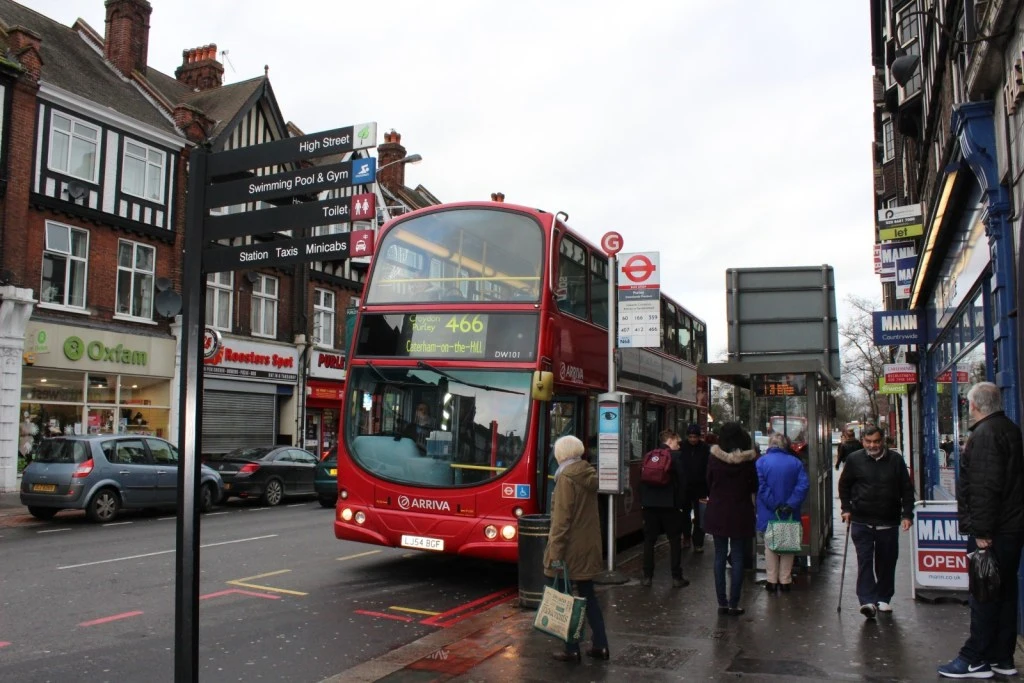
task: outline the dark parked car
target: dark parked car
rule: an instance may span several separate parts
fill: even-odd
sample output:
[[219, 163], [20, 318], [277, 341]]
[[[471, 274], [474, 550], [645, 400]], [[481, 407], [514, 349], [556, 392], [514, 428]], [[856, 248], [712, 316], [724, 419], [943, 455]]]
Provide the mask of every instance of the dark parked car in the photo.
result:
[[240, 448], [223, 455], [211, 456], [206, 463], [220, 474], [224, 482], [224, 497], [258, 498], [263, 505], [277, 506], [285, 496], [307, 494], [314, 495], [314, 473], [318, 460], [312, 453], [295, 447], [282, 446], [278, 447], [262, 447]]
[[[176, 448], [168, 442], [157, 437], [122, 435], [84, 435], [52, 438], [41, 441], [22, 477], [20, 499], [34, 517], [45, 520], [53, 518], [60, 509], [84, 509], [91, 520], [97, 522], [111, 522], [122, 508], [175, 507], [177, 500], [177, 478], [178, 456]], [[222, 480], [216, 472], [205, 466], [201, 468], [200, 487], [200, 509], [208, 512], [221, 498]]]
[[335, 507], [338, 495], [337, 466], [337, 445], [328, 451], [323, 460], [318, 463], [315, 470], [314, 485], [320, 505], [327, 508]]

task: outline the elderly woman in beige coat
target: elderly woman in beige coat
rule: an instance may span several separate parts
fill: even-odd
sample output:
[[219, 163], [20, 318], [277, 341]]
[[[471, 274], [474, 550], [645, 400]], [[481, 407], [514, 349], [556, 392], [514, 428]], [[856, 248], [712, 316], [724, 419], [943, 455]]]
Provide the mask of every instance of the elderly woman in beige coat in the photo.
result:
[[[593, 578], [603, 570], [602, 562], [600, 521], [597, 502], [598, 478], [595, 468], [582, 459], [585, 449], [583, 443], [574, 436], [563, 436], [554, 443], [554, 454], [559, 466], [555, 473], [555, 484], [551, 509], [551, 527], [544, 557], [545, 574], [553, 579], [560, 574], [564, 567], [579, 596], [586, 599], [587, 618], [592, 634], [592, 647], [587, 650], [588, 657], [606, 660], [610, 657], [603, 618], [594, 590]], [[565, 651], [553, 653], [556, 660], [568, 662], [581, 662], [579, 643], [567, 643]]]

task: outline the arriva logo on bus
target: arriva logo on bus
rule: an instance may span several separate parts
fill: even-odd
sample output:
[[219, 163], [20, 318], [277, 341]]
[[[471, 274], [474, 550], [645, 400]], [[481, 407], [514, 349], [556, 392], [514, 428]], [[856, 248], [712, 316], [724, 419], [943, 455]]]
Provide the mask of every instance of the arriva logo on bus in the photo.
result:
[[441, 511], [450, 512], [451, 510], [448, 501], [417, 498], [411, 498], [405, 495], [398, 496], [398, 504], [401, 509], [406, 510], [411, 510]]
[[584, 372], [582, 368], [562, 362], [559, 368], [559, 376], [560, 380], [575, 383], [582, 384], [584, 380]]

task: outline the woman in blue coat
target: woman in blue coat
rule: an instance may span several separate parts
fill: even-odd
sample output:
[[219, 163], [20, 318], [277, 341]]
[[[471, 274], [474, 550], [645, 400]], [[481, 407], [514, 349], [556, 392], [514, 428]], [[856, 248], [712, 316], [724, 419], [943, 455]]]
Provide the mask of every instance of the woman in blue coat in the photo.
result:
[[[806, 497], [809, 489], [809, 480], [803, 464], [799, 458], [789, 452], [791, 445], [790, 439], [781, 431], [771, 434], [768, 450], [755, 462], [759, 481], [757, 497], [757, 529], [762, 534], [766, 531], [768, 522], [776, 518], [800, 520], [800, 508]], [[776, 553], [765, 547], [767, 579], [765, 586], [770, 593], [780, 589], [787, 593], [791, 587], [794, 555]]]

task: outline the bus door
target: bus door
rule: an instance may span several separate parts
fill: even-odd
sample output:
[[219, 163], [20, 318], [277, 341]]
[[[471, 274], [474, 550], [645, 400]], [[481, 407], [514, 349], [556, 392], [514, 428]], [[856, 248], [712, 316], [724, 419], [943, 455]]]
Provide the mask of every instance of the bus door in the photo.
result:
[[556, 396], [548, 403], [545, 418], [541, 428], [546, 427], [539, 442], [537, 458], [537, 475], [538, 507], [541, 512], [548, 512], [554, 484], [554, 476], [557, 466], [553, 451], [555, 440], [566, 435], [580, 435], [582, 426], [582, 398], [571, 396]]

